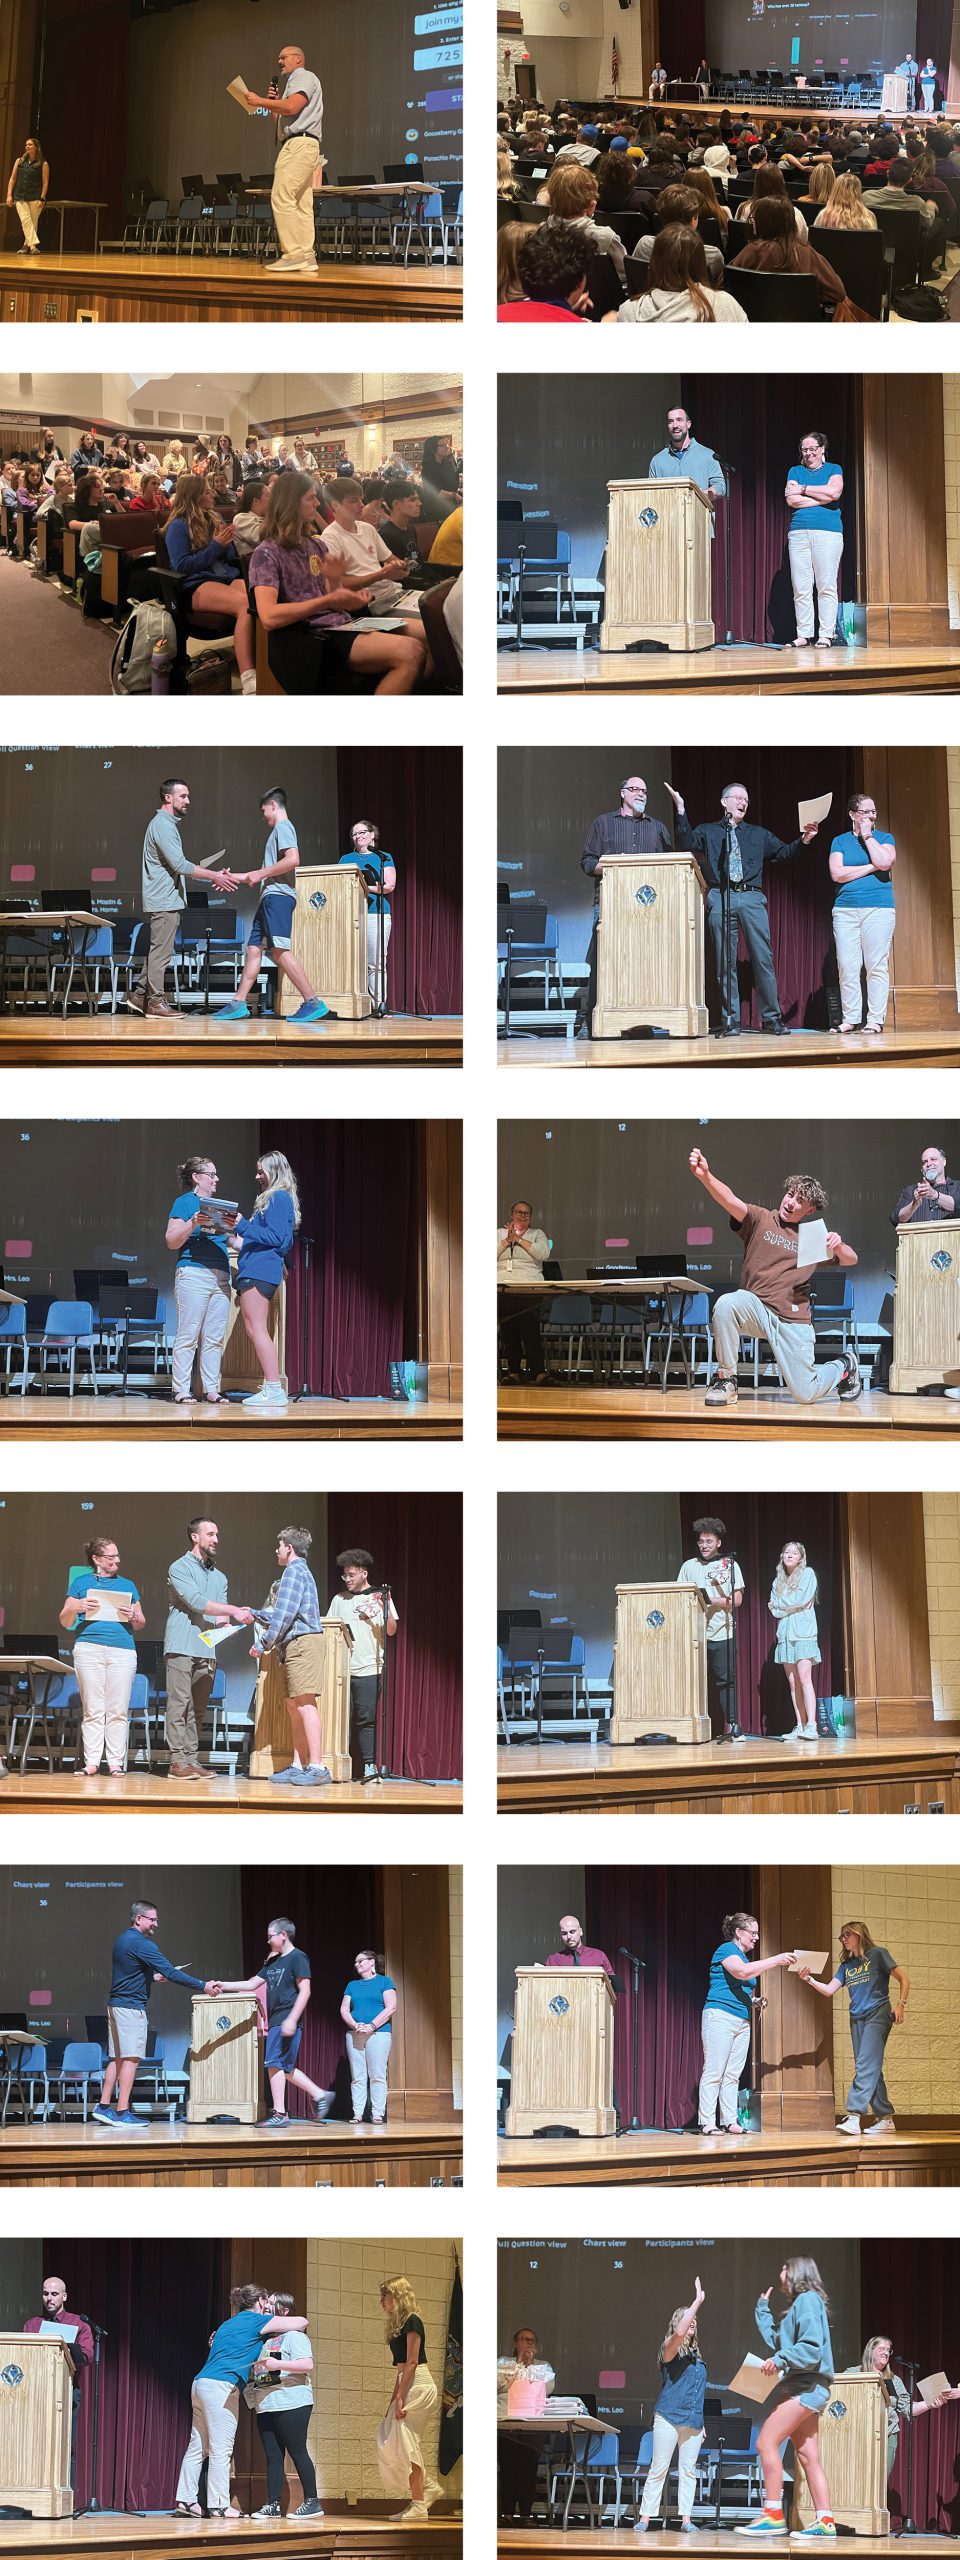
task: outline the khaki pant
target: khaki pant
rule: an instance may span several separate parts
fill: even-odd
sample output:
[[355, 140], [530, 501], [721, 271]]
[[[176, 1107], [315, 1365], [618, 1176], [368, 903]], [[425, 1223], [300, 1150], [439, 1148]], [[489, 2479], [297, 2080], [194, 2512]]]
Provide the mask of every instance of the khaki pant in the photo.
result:
[[653, 2424], [653, 2454], [642, 2494], [640, 2514], [649, 2520], [658, 2516], [664, 2487], [675, 2450], [679, 2447], [678, 2472], [678, 2505], [681, 2518], [691, 2516], [695, 2498], [699, 2452], [704, 2439], [704, 2430], [686, 2425], [674, 2425], [661, 2414], [655, 2414]]
[[386, 2113], [388, 2086], [388, 2075], [392, 2038], [390, 2028], [383, 2028], [366, 2038], [357, 2039], [348, 2028], [346, 2045], [350, 2074], [352, 2111], [355, 2118], [363, 2119], [369, 2093], [373, 2123], [383, 2123]]
[[202, 1725], [215, 1675], [216, 1665], [191, 1656], [173, 1655], [165, 1658], [166, 1688], [167, 1692], [166, 1729], [168, 1747], [171, 1761], [196, 1763], [198, 1758], [198, 1726]]
[[368, 911], [367, 924], [367, 991], [373, 1002], [386, 1001], [386, 987], [387, 961], [392, 925], [392, 916], [385, 912], [383, 919], [383, 984], [381, 988], [379, 977], [380, 935], [380, 919], [375, 911]]
[[223, 2512], [230, 2504], [230, 2469], [239, 2411], [239, 2390], [226, 2380], [198, 2377], [194, 2382], [192, 2392], [193, 2428], [181, 2467], [176, 2494], [177, 2504], [191, 2505], [196, 2502], [200, 2471], [205, 2458], [208, 2464], [207, 2495], [208, 2512]]
[[323, 1691], [326, 1641], [323, 1633], [303, 1634], [289, 1638], [283, 1660], [283, 1670], [288, 1698], [315, 1697], [318, 1701]]
[[86, 1768], [98, 1767], [105, 1751], [110, 1771], [117, 1772], [123, 1768], [127, 1748], [129, 1703], [137, 1665], [136, 1650], [84, 1640], [75, 1646], [73, 1666], [81, 1700], [83, 1760]]
[[39, 240], [36, 216], [37, 206], [36, 200], [32, 201], [15, 199], [15, 208], [20, 221], [26, 245], [33, 250], [39, 247]]
[[283, 255], [312, 265], [316, 259], [313, 179], [320, 153], [320, 144], [316, 137], [304, 135], [287, 139], [281, 146], [275, 166], [271, 195], [273, 215]]
[[152, 912], [145, 920], [149, 930], [149, 947], [144, 969], [139, 975], [136, 984], [136, 993], [145, 992], [148, 999], [164, 997], [167, 968], [172, 964], [174, 948], [181, 919], [181, 908]]
[[853, 906], [837, 903], [833, 910], [833, 927], [844, 1021], [861, 1025], [861, 968], [866, 971], [868, 1025], [882, 1028], [890, 994], [889, 956], [896, 920], [893, 907]]
[[788, 533], [788, 552], [798, 636], [812, 641], [814, 637], [814, 587], [817, 595], [819, 636], [823, 640], [833, 640], [837, 624], [839, 575], [843, 549], [843, 533], [829, 530], [819, 531], [801, 527]]
[[218, 1396], [221, 1382], [221, 1356], [231, 1310], [230, 1284], [226, 1270], [222, 1275], [208, 1266], [186, 1263], [177, 1266], [174, 1291], [177, 1316], [177, 1330], [172, 1353], [173, 1393], [179, 1397], [191, 1395], [195, 1355], [199, 1354], [200, 1376], [205, 1396]]
[[737, 2127], [739, 2081], [750, 2047], [750, 2022], [705, 2005], [701, 2022], [704, 2065], [699, 2087], [698, 2114], [700, 2131], [705, 2134], [716, 2130], [718, 2102], [720, 2126], [728, 2131]]

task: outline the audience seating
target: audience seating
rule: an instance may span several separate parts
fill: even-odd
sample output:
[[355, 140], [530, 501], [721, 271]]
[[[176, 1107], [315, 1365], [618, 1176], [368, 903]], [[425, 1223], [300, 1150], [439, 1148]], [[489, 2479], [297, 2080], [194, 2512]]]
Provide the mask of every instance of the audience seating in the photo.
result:
[[450, 578], [422, 592], [419, 601], [420, 616], [427, 636], [436, 680], [445, 692], [457, 694], [462, 693], [462, 668], [445, 619], [444, 604], [457, 580]]
[[922, 231], [913, 214], [904, 206], [876, 207], [878, 226], [886, 246], [895, 252], [890, 284], [890, 294], [914, 287], [919, 282], [922, 251]]
[[783, 322], [794, 324], [818, 322], [822, 316], [819, 284], [815, 275], [798, 273], [770, 273], [731, 266], [725, 270], [724, 287], [739, 303], [750, 321]]
[[873, 318], [889, 322], [895, 257], [894, 246], [879, 228], [875, 231], [831, 230], [811, 233], [811, 244], [821, 250], [840, 278], [849, 297]]

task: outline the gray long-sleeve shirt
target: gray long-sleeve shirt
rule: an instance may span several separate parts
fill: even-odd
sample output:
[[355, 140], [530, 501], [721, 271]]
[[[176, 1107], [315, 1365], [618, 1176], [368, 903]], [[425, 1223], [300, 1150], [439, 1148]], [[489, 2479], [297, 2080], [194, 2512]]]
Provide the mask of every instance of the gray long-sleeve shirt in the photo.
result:
[[215, 1662], [215, 1657], [202, 1640], [203, 1630], [209, 1631], [218, 1622], [205, 1615], [210, 1603], [226, 1603], [228, 1595], [227, 1577], [216, 1566], [206, 1566], [190, 1549], [186, 1554], [172, 1563], [168, 1570], [168, 1594], [169, 1608], [164, 1637], [164, 1655], [180, 1654]]
[[761, 2296], [755, 2306], [755, 2319], [762, 2338], [776, 2360], [782, 2375], [813, 2377], [828, 2383], [833, 2379], [833, 2353], [826, 2308], [821, 2295], [813, 2290], [805, 2290], [795, 2296], [781, 2322], [777, 2322], [767, 2301]]
[[186, 904], [185, 877], [193, 872], [195, 865], [183, 852], [178, 821], [169, 810], [160, 806], [145, 832], [142, 857], [142, 901], [145, 913], [168, 912]]

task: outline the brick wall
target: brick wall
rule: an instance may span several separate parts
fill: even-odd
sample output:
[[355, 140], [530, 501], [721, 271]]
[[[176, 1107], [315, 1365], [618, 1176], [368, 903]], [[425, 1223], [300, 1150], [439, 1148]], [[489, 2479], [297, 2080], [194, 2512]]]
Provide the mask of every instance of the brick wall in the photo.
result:
[[[833, 1869], [834, 1955], [843, 1919], [863, 1919], [876, 1943], [886, 1946], [910, 1977], [911, 1991], [904, 2027], [892, 2029], [886, 2052], [885, 2076], [897, 2117], [957, 2114], [960, 2110], [960, 1873], [948, 1867], [919, 1868], [841, 1867]], [[848, 1997], [841, 1991], [834, 2001], [835, 2089], [840, 2111], [853, 2073]]]
[[[940, 1490], [922, 1495], [926, 1554], [928, 1615], [935, 1719], [960, 1717], [960, 1491]], [[955, 843], [955, 863], [960, 852], [960, 755], [950, 749], [951, 779], [951, 833], [953, 837], [954, 791], [957, 795], [958, 834]], [[960, 911], [960, 878], [955, 870], [955, 918]]]
[[[454, 2242], [449, 2238], [394, 2239], [321, 2239], [308, 2243], [307, 2305], [314, 2356], [314, 2414], [310, 2438], [321, 2500], [375, 2498], [383, 2495], [376, 2457], [376, 2433], [392, 2392], [393, 2369], [386, 2343], [378, 2287], [392, 2276], [404, 2274], [413, 2286], [425, 2328], [430, 2371], [442, 2391], [448, 2309], [455, 2262]], [[428, 2469], [435, 2472], [440, 2406], [424, 2440]], [[446, 2497], [462, 2496], [461, 2465], [440, 2484]]]

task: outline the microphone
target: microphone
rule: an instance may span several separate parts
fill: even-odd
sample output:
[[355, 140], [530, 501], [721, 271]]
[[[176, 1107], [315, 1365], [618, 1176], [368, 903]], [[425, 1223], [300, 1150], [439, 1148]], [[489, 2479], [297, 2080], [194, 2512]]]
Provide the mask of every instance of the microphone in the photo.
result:
[[640, 1970], [647, 1969], [644, 1961], [638, 1957], [628, 1948], [624, 1945], [618, 1945], [617, 1952], [625, 1956], [630, 1963]]

